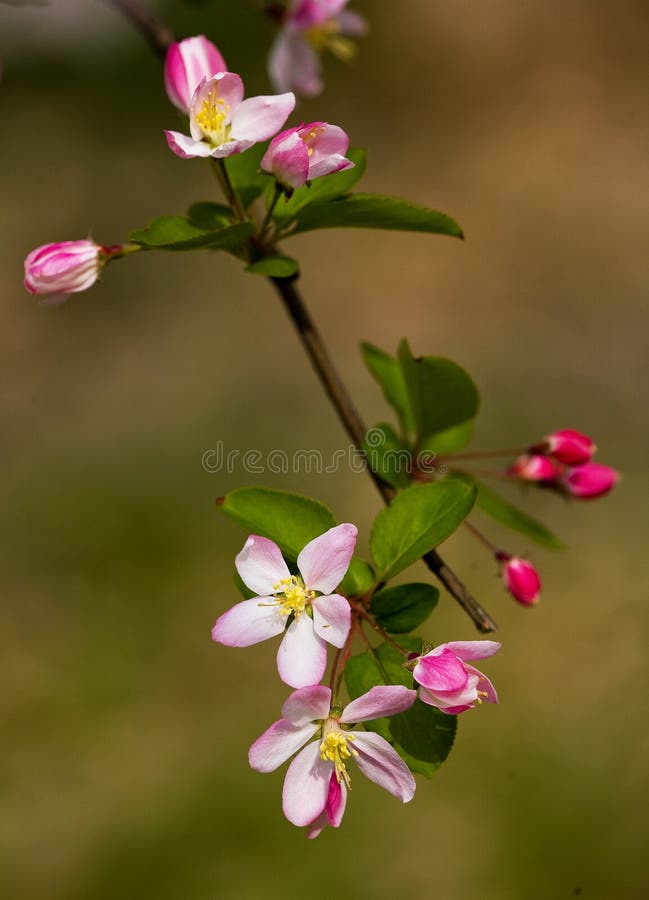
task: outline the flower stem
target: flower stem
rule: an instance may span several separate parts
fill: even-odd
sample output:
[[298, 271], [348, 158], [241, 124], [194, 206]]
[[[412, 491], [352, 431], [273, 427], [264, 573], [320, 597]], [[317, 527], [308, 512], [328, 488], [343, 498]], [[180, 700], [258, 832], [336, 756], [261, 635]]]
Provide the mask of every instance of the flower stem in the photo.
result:
[[491, 553], [495, 554], [497, 550], [496, 546], [478, 529], [466, 518], [463, 523], [463, 524]]
[[387, 631], [381, 627], [371, 615], [365, 611], [361, 615], [363, 620], [381, 636], [383, 640], [404, 656], [408, 656], [409, 651], [398, 644]]
[[504, 457], [505, 456], [513, 457], [525, 454], [529, 452], [529, 448], [514, 448], [510, 449], [481, 451], [469, 451], [456, 453], [440, 454], [435, 460], [446, 460], [451, 461], [468, 459], [467, 460], [475, 459]]
[[[328, 351], [292, 279], [270, 278], [280, 296], [309, 358], [344, 427], [354, 443], [361, 452], [366, 428], [350, 396], [335, 367]], [[496, 623], [474, 598], [469, 591], [436, 551], [432, 550], [423, 557], [426, 564], [470, 617], [478, 630], [484, 633], [495, 631], [497, 627]], [[106, 0], [131, 20], [143, 33], [157, 54], [163, 58], [174, 36], [156, 20], [140, 10], [137, 0]], [[231, 192], [228, 198], [244, 222], [245, 216], [240, 201], [229, 180], [225, 167], [221, 161], [220, 167], [224, 178], [223, 189]], [[368, 467], [368, 471], [384, 501], [388, 503], [395, 497], [396, 491], [384, 482]], [[273, 253], [275, 248], [269, 248], [268, 252]]]
[[267, 231], [270, 225], [275, 208], [283, 192], [282, 186], [276, 181], [273, 196], [267, 210], [259, 231], [259, 240], [262, 244], [263, 242]]
[[214, 173], [222, 189], [226, 199], [232, 208], [237, 218], [240, 222], [245, 222], [247, 217], [238, 194], [230, 179], [224, 159], [218, 159], [210, 158], [210, 162]]

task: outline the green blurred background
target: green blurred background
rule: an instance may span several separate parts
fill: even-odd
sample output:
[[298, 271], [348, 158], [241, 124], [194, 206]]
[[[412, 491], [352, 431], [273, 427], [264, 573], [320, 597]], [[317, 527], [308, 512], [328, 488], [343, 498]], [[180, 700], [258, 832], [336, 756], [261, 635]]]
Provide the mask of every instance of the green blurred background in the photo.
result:
[[[369, 423], [385, 417], [379, 393], [360, 364], [356, 343], [363, 337], [391, 349], [407, 334], [416, 352], [450, 355], [471, 370], [484, 394], [476, 446], [525, 444], [556, 427], [574, 426], [596, 436], [602, 460], [625, 472], [616, 493], [598, 503], [569, 505], [544, 495], [527, 503], [568, 541], [570, 551], [553, 556], [492, 528], [493, 537], [538, 563], [544, 578], [544, 601], [532, 612], [519, 608], [505, 596], [490, 558], [463, 533], [443, 550], [500, 623], [504, 651], [489, 664], [502, 704], [462, 716], [455, 752], [433, 781], [423, 781], [408, 808], [357, 776], [343, 829], [309, 842], [280, 815], [281, 773], [261, 777], [247, 767], [246, 748], [276, 716], [286, 690], [274, 676], [271, 644], [236, 652], [211, 644], [209, 631], [217, 615], [236, 600], [231, 563], [245, 535], [215, 512], [214, 498], [240, 483], [262, 483], [309, 492], [361, 527], [361, 548], [379, 504], [367, 477], [343, 470], [335, 476], [208, 474], [200, 458], [221, 439], [227, 448], [336, 449], [346, 441], [270, 289], [224, 256], [143, 254], [110, 268], [100, 286], [56, 309], [41, 308], [22, 291], [22, 259], [33, 246], [92, 234], [109, 244], [152, 218], [216, 196], [207, 167], [171, 156], [161, 132], [180, 121], [164, 95], [159, 64], [135, 34], [102, 3], [68, 1], [41, 7], [0, 6], [2, 262], [2, 608], [0, 894], [8, 900], [271, 900], [290, 897], [411, 897], [429, 891], [451, 899], [647, 898], [647, 726], [646, 537], [640, 533], [646, 498], [649, 109], [649, 8], [645, 1], [534, 3], [503, 0], [358, 1], [373, 27], [351, 68], [330, 59], [324, 96], [303, 106], [300, 116], [340, 122], [370, 155], [364, 187], [414, 198], [455, 215], [468, 240], [350, 231], [305, 235], [290, 246], [303, 262], [305, 294]], [[253, 93], [268, 91], [263, 62], [273, 31], [250, 4], [218, 0], [184, 5], [177, 0], [157, 7], [179, 34], [208, 33]], [[426, 632], [433, 641], [474, 637], [470, 623], [446, 596]]]

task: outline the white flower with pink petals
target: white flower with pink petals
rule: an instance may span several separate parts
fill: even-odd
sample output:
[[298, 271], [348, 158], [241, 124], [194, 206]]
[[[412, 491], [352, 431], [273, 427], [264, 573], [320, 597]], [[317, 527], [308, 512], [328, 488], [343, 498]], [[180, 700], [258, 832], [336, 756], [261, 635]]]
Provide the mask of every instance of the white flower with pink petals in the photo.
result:
[[386, 740], [374, 732], [349, 730], [354, 724], [382, 717], [395, 715], [410, 708], [416, 699], [416, 692], [400, 685], [376, 686], [341, 709], [331, 706], [332, 691], [324, 685], [312, 685], [296, 690], [282, 706], [282, 718], [274, 723], [250, 748], [249, 761], [252, 768], [263, 773], [272, 772], [299, 750], [287, 770], [283, 790], [283, 810], [287, 819], [296, 826], [309, 827], [309, 837], [316, 837], [327, 823], [338, 828], [343, 816], [351, 780], [346, 764], [352, 757], [362, 773], [405, 803], [412, 799], [416, 786], [414, 778], [406, 764]]
[[267, 151], [261, 161], [261, 168], [275, 177], [278, 182], [290, 191], [299, 188], [308, 181], [354, 167], [355, 163], [345, 157], [350, 142], [346, 132], [340, 127], [324, 122], [313, 122], [280, 132], [271, 142]]
[[446, 713], [458, 714], [484, 702], [497, 703], [498, 699], [496, 691], [489, 679], [481, 672], [467, 663], [473, 660], [487, 658], [500, 651], [501, 643], [481, 639], [480, 641], [450, 642], [440, 645], [417, 659], [413, 672], [413, 677], [420, 686], [419, 697], [422, 702], [435, 707]]
[[212, 631], [212, 639], [227, 646], [246, 647], [285, 632], [277, 656], [278, 671], [283, 682], [298, 688], [319, 683], [327, 663], [326, 641], [339, 649], [344, 645], [350, 629], [351, 613], [347, 599], [333, 592], [345, 575], [355, 548], [357, 529], [353, 524], [346, 523], [333, 527], [307, 544], [297, 557], [298, 575], [291, 574], [279, 547], [271, 540], [255, 535], [250, 536], [235, 561], [236, 568], [245, 585], [259, 595], [234, 606], [218, 619]]
[[366, 20], [360, 15], [345, 8], [350, 0], [294, 0], [283, 17], [281, 30], [271, 50], [269, 61], [269, 75], [277, 91], [293, 90], [306, 97], [317, 96], [323, 89], [320, 58], [325, 49], [344, 60], [348, 60], [354, 55], [355, 47], [351, 39], [365, 34], [367, 30]]
[[30, 294], [46, 296], [48, 303], [62, 302], [69, 294], [84, 291], [93, 285], [99, 276], [100, 271], [112, 248], [105, 248], [90, 239], [51, 243], [40, 246], [29, 253], [24, 262], [25, 271], [24, 286]]
[[206, 157], [223, 158], [247, 150], [256, 143], [270, 138], [280, 130], [295, 106], [295, 95], [289, 92], [273, 96], [260, 96], [244, 99], [244, 85], [239, 75], [229, 72], [221, 72], [211, 77], [204, 78], [197, 87], [190, 104], [190, 136], [173, 131], [165, 131], [169, 148], [180, 158]]

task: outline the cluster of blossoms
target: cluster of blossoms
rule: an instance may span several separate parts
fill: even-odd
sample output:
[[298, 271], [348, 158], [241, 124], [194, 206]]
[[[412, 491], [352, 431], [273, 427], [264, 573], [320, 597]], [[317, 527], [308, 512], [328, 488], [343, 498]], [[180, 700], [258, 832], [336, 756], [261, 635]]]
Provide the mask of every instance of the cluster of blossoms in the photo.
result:
[[[561, 429], [543, 438], [518, 457], [506, 470], [506, 474], [513, 479], [552, 489], [570, 497], [581, 499], [593, 499], [607, 493], [613, 488], [619, 477], [617, 470], [591, 461], [597, 447], [591, 438], [573, 429]], [[494, 554], [501, 567], [502, 578], [509, 593], [523, 606], [534, 606], [539, 601], [541, 586], [540, 576], [531, 562], [501, 550], [495, 550]]]
[[617, 471], [605, 465], [592, 462], [592, 458], [597, 449], [593, 439], [573, 429], [563, 429], [552, 433], [531, 447], [508, 468], [507, 474], [517, 479], [534, 483], [540, 486], [553, 488], [577, 499], [593, 499], [608, 493], [615, 485], [619, 477]]
[[[273, 138], [261, 162], [261, 168], [275, 178], [278, 191], [288, 196], [297, 188], [314, 179], [353, 167], [354, 163], [345, 157], [350, 139], [341, 127], [322, 121], [301, 124], [278, 133], [295, 108], [295, 94], [289, 91], [276, 95], [244, 98], [244, 85], [240, 76], [228, 70], [225, 60], [216, 46], [204, 36], [195, 36], [171, 45], [165, 61], [165, 88], [170, 101], [189, 118], [189, 135], [171, 130], [165, 131], [168, 147], [180, 158], [210, 158], [218, 160], [246, 151], [257, 143]], [[46, 244], [32, 251], [25, 259], [25, 287], [30, 293], [45, 296], [49, 303], [61, 302], [70, 294], [86, 290], [96, 282], [106, 263], [138, 248], [127, 245], [105, 247], [91, 240], [78, 240]], [[303, 9], [294, 10], [303, 33], [302, 25], [314, 15], [323, 26], [328, 19], [319, 20], [328, 7], [330, 16], [338, 13], [344, 4], [318, 3], [311, 0]]]
[[489, 657], [500, 649], [500, 644], [490, 641], [447, 642], [421, 655], [410, 653], [406, 664], [419, 691], [400, 685], [378, 685], [341, 708], [329, 687], [319, 684], [327, 665], [326, 643], [338, 648], [349, 646], [353, 635], [350, 603], [346, 597], [334, 592], [346, 573], [356, 545], [357, 528], [349, 522], [333, 527], [307, 544], [297, 557], [297, 574], [291, 572], [278, 546], [271, 540], [251, 534], [235, 560], [236, 569], [246, 587], [257, 595], [235, 605], [219, 617], [212, 631], [212, 639], [230, 647], [244, 647], [283, 634], [276, 662], [281, 680], [296, 689], [282, 706], [282, 716], [249, 748], [250, 767], [260, 772], [272, 772], [294, 755], [283, 784], [283, 811], [290, 823], [307, 828], [309, 837], [316, 837], [325, 825], [340, 826], [352, 780], [346, 765], [352, 758], [362, 773], [405, 803], [412, 799], [416, 788], [414, 777], [393, 746], [379, 734], [355, 728], [359, 723], [399, 714], [410, 708], [417, 700], [449, 714], [459, 714], [483, 702], [499, 702], [493, 684], [469, 662]]

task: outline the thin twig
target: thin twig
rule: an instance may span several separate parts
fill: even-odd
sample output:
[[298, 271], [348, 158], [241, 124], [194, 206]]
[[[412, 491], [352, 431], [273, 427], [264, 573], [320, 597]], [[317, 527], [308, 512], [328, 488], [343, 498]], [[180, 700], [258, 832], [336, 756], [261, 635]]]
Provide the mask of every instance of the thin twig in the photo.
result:
[[[356, 446], [361, 452], [366, 428], [341, 378], [293, 280], [288, 279], [270, 278], [282, 300], [307, 354], [344, 427]], [[497, 630], [496, 623], [474, 598], [466, 587], [436, 552], [432, 550], [423, 557], [426, 564], [470, 617], [479, 631], [485, 633]], [[155, 18], [142, 10], [136, 0], [105, 0], [129, 19], [141, 32], [158, 55], [164, 57], [169, 44], [173, 41], [173, 33]], [[385, 502], [389, 503], [396, 493], [392, 487], [386, 484], [368, 466], [367, 470]]]

